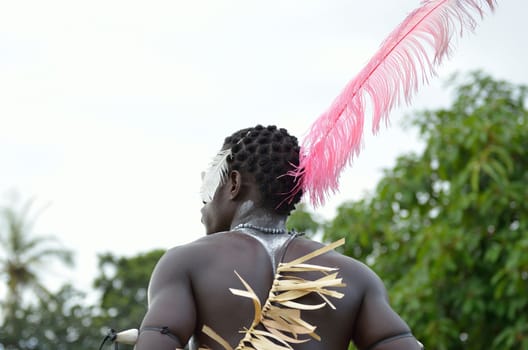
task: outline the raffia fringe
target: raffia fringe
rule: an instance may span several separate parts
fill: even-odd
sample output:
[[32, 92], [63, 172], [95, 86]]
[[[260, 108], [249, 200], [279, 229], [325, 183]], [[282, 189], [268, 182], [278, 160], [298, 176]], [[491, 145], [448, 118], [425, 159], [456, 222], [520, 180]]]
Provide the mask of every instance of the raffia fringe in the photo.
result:
[[[342, 239], [289, 262], [279, 264], [269, 295], [263, 307], [262, 307], [258, 297], [248, 283], [235, 271], [245, 289], [230, 289], [232, 294], [251, 299], [254, 306], [254, 318], [250, 327], [240, 331], [246, 334], [235, 349], [236, 350], [293, 350], [292, 344], [304, 343], [313, 339], [320, 340], [319, 336], [315, 333], [316, 327], [303, 320], [301, 316], [301, 311], [316, 310], [328, 306], [335, 309], [328, 297], [341, 299], [345, 294], [327, 288], [345, 287], [345, 285], [338, 276], [338, 268], [333, 268], [305, 263], [306, 261], [323, 254], [344, 244], [346, 240]], [[226, 350], [234, 349], [224, 339], [208, 326], [204, 325], [202, 332], [212, 338]], [[324, 276], [315, 280], [307, 280], [287, 274], [297, 272], [319, 272]], [[300, 303], [295, 300], [312, 293], [318, 294], [321, 299], [321, 303], [315, 304]], [[266, 330], [260, 330], [256, 328], [260, 323]], [[208, 350], [202, 347], [198, 350]]]

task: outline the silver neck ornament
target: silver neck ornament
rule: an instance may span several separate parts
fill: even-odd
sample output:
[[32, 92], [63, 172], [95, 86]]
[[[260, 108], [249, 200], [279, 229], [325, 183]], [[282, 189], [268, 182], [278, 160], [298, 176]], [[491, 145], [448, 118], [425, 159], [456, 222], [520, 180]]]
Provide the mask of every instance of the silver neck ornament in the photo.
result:
[[233, 231], [240, 229], [246, 228], [247, 229], [252, 229], [267, 234], [271, 234], [275, 235], [282, 234], [293, 234], [294, 232], [283, 229], [276, 228], [264, 227], [259, 226], [248, 223], [243, 223], [234, 227], [232, 230]]

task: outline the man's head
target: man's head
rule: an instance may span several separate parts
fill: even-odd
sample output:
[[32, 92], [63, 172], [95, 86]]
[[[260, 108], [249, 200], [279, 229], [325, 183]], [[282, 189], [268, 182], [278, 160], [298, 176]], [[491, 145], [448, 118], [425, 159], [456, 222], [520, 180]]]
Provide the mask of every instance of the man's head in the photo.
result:
[[299, 149], [297, 138], [288, 134], [286, 129], [280, 129], [275, 126], [264, 127], [258, 124], [256, 127], [239, 130], [225, 139], [223, 149], [231, 149], [231, 155], [227, 160], [230, 170], [236, 170], [244, 174], [249, 174], [253, 176], [260, 190], [262, 205], [272, 207], [278, 214], [289, 214], [299, 201], [302, 193], [297, 193], [292, 199], [288, 199], [295, 185], [294, 178], [286, 174], [299, 164]]
[[[264, 127], [259, 125], [252, 128], [241, 129], [225, 139], [222, 150], [216, 157], [210, 170], [227, 176], [231, 171], [238, 171], [248, 181], [254, 181], [260, 195], [259, 205], [274, 210], [277, 214], [288, 215], [299, 201], [302, 195], [301, 191], [291, 195], [295, 185], [295, 178], [286, 174], [299, 164], [299, 147], [297, 138], [288, 134], [287, 130], [273, 126]], [[226, 176], [218, 179], [218, 184], [225, 183]], [[211, 179], [211, 172], [205, 175]], [[210, 192], [214, 193], [214, 185]]]

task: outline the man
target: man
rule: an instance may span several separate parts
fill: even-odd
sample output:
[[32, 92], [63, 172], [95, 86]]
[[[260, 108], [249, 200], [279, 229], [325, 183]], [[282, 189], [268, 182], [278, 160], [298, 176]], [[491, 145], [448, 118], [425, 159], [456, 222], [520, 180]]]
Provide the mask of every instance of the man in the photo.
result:
[[[226, 139], [210, 170], [204, 177], [202, 220], [208, 235], [189, 244], [171, 249], [161, 258], [154, 271], [149, 286], [149, 307], [142, 323], [136, 346], [137, 350], [182, 349], [188, 342], [190, 348], [236, 349], [286, 349], [290, 345], [293, 349], [310, 350], [321, 349], [346, 350], [351, 341], [360, 349], [382, 350], [387, 349], [420, 349], [408, 326], [389, 306], [385, 289], [380, 279], [364, 264], [331, 250], [327, 252], [319, 251], [324, 245], [285, 230], [285, 225], [288, 215], [303, 194], [292, 192], [296, 180], [287, 174], [299, 161], [299, 148], [296, 138], [273, 126], [258, 126], [238, 131]], [[315, 251], [315, 256], [294, 266], [283, 265]], [[317, 283], [317, 292], [305, 292], [301, 289], [292, 291], [288, 288], [312, 288]], [[330, 268], [338, 268], [337, 273], [324, 272], [322, 279], [317, 270], [334, 271]], [[316, 267], [316, 271], [305, 271], [306, 263]], [[280, 281], [275, 275], [278, 270], [287, 280]], [[290, 319], [290, 324], [283, 329], [280, 323]], [[282, 284], [291, 286], [280, 291]], [[285, 294], [292, 298], [279, 300]]]

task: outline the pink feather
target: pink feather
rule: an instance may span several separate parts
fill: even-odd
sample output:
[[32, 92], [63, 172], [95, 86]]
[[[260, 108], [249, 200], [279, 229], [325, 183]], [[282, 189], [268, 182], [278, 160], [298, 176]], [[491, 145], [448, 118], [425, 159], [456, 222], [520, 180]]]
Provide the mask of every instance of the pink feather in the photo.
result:
[[377, 133], [381, 119], [388, 123], [388, 113], [404, 99], [408, 104], [420, 85], [427, 83], [430, 77], [435, 75], [435, 69], [452, 51], [454, 31], [461, 37], [465, 30], [473, 31], [476, 26], [475, 14], [483, 18], [485, 4], [493, 11], [495, 6], [495, 0], [423, 0], [419, 8], [409, 14], [406, 18], [385, 40], [378, 51], [356, 77], [350, 81], [342, 92], [331, 105], [312, 125], [302, 143], [300, 164], [297, 169], [287, 174], [297, 177], [297, 186], [294, 192], [302, 189], [309, 194], [311, 203], [315, 206], [322, 205], [329, 194], [337, 192], [339, 176], [346, 165], [351, 163], [361, 150], [366, 105], [368, 100], [372, 109], [372, 132]]

